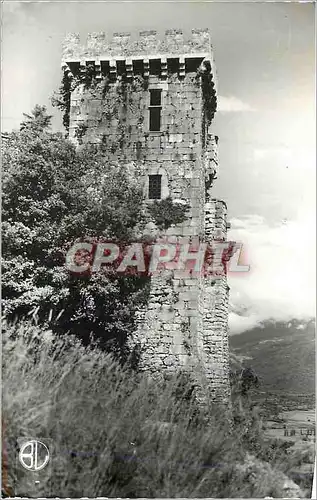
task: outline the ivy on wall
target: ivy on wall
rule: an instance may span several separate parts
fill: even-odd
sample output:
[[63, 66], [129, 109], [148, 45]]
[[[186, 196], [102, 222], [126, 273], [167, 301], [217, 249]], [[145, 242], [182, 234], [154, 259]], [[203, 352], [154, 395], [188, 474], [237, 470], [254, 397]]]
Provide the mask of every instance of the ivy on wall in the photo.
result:
[[51, 99], [52, 106], [60, 109], [63, 113], [63, 124], [67, 131], [69, 130], [70, 116], [71, 95], [73, 91], [81, 85], [86, 90], [97, 85], [95, 70], [94, 64], [88, 64], [76, 76], [72, 76], [65, 72], [64, 72], [61, 85], [58, 91], [54, 93]]
[[[100, 90], [103, 103], [103, 109], [102, 114], [106, 121], [118, 120], [117, 127], [119, 135], [119, 141], [115, 140], [116, 146], [123, 147], [126, 133], [127, 114], [129, 110], [132, 116], [137, 116], [137, 112], [140, 108], [142, 94], [148, 87], [148, 79], [140, 75], [135, 75], [132, 81], [128, 81], [125, 74], [118, 76], [115, 83], [111, 83], [111, 79], [109, 75], [104, 75], [99, 83], [96, 78], [95, 66], [92, 64], [88, 64], [78, 72], [75, 76], [71, 76], [66, 72], [64, 72], [61, 85], [57, 93], [56, 91], [51, 100], [53, 106], [58, 108], [63, 111], [63, 124], [67, 131], [69, 130], [71, 96], [72, 92], [81, 85], [84, 91], [89, 90]], [[113, 143], [108, 149], [115, 151], [115, 147]], [[143, 120], [139, 116], [139, 121], [138, 125], [142, 125]], [[139, 93], [139, 99], [135, 98]]]
[[53, 107], [57, 107], [59, 109], [63, 112], [63, 124], [67, 131], [69, 130], [70, 110], [71, 93], [74, 89], [73, 90], [72, 78], [65, 72], [64, 72], [61, 85], [58, 92], [54, 92], [53, 97], [52, 95], [51, 102]]
[[[132, 81], [128, 81], [124, 75], [117, 77], [116, 83], [112, 86], [106, 76], [103, 82], [102, 99], [102, 115], [101, 120], [109, 130], [103, 134], [102, 141], [103, 146], [109, 151], [114, 154], [119, 149], [123, 150], [127, 140], [132, 131], [132, 127], [129, 118], [137, 118], [137, 127], [142, 126], [144, 118], [141, 112], [142, 106], [143, 91], [147, 88], [147, 80], [140, 75], [136, 75]], [[138, 145], [138, 159], [140, 159], [140, 145]]]
[[200, 67], [197, 72], [197, 77], [196, 81], [201, 84], [203, 102], [202, 123], [202, 144], [205, 148], [206, 137], [208, 128], [213, 120], [214, 116], [217, 106], [217, 101], [211, 65], [210, 61], [205, 60]]

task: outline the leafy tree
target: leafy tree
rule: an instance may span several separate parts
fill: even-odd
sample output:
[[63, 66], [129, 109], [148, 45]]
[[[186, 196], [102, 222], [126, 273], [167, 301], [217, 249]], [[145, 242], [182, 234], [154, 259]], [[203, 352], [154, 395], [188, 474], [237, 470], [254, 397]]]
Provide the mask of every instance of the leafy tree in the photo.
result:
[[45, 130], [51, 126], [51, 120], [52, 116], [47, 114], [46, 107], [44, 106], [36, 105], [34, 109], [32, 110], [30, 115], [23, 113], [23, 115], [26, 119], [21, 122], [20, 129], [21, 130], [29, 129], [35, 131], [41, 132]]
[[79, 151], [59, 133], [49, 132], [51, 117], [47, 115], [45, 107], [36, 106], [31, 115], [26, 115], [19, 131], [10, 132], [3, 146], [3, 199], [2, 203], [3, 263], [2, 290], [4, 315], [11, 320], [33, 316], [40, 324], [44, 324], [59, 333], [74, 333], [87, 344], [91, 336], [99, 341], [106, 348], [123, 356], [127, 354], [126, 341], [129, 334], [133, 329], [134, 315], [137, 305], [146, 302], [148, 281], [146, 277], [122, 276], [107, 272], [82, 275], [71, 275], [65, 266], [65, 255], [75, 241], [121, 240], [127, 242], [136, 236], [137, 227], [142, 225], [144, 218], [142, 211], [142, 193], [137, 180], [130, 174], [128, 166], [107, 163], [101, 151], [92, 146], [87, 146]]

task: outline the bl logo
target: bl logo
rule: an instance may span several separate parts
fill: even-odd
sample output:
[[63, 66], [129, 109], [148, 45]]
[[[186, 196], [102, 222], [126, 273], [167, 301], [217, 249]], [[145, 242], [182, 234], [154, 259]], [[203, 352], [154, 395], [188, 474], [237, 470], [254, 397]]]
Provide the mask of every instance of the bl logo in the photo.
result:
[[45, 468], [49, 461], [50, 457], [49, 449], [43, 442], [36, 440], [31, 440], [23, 443], [19, 452], [19, 460], [22, 466], [26, 469], [32, 471], [39, 471]]

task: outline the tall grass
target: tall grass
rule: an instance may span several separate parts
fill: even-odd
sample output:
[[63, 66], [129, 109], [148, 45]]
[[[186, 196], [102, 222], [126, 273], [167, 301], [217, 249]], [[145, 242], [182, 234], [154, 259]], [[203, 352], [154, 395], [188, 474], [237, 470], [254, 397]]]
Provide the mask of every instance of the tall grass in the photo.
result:
[[[3, 325], [3, 417], [5, 425], [5, 440], [8, 456], [8, 481], [15, 488], [19, 488], [21, 481], [16, 471], [16, 441], [18, 437], [50, 438], [53, 444], [50, 478], [41, 481], [38, 487], [38, 496], [80, 497], [175, 497], [262, 498], [266, 496], [285, 497], [284, 475], [251, 454], [245, 438], [250, 431], [245, 424], [253, 420], [242, 418], [233, 431], [227, 425], [223, 413], [210, 404], [203, 410], [197, 409], [194, 402], [183, 397], [189, 389], [177, 376], [163, 385], [121, 367], [107, 354], [93, 347], [84, 349], [74, 337], [56, 338], [50, 333], [30, 324]], [[19, 496], [28, 495], [29, 483], [23, 483], [26, 491], [18, 491]]]

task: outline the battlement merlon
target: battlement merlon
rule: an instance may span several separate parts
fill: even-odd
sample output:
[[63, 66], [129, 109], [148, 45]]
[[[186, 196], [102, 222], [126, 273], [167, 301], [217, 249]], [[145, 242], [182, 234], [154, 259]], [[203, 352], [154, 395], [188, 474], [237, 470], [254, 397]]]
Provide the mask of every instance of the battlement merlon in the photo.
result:
[[210, 37], [208, 29], [192, 29], [191, 37], [185, 38], [182, 29], [170, 29], [165, 31], [165, 36], [159, 39], [155, 30], [140, 31], [137, 40], [132, 40], [131, 33], [114, 33], [110, 40], [104, 32], [88, 34], [85, 44], [81, 43], [80, 35], [76, 33], [67, 34], [63, 44], [62, 61], [62, 69], [70, 77], [75, 73], [84, 69], [86, 65], [93, 64], [96, 70], [97, 80], [105, 69], [111, 66], [112, 77], [116, 77], [116, 67], [118, 63], [125, 64], [128, 78], [132, 78], [134, 65], [142, 63], [144, 68], [144, 76], [149, 76], [149, 64], [151, 60], [160, 60], [162, 68], [162, 75], [166, 74], [166, 63], [170, 59], [178, 59], [179, 65], [178, 73], [181, 78], [188, 71], [192, 71], [192, 60], [197, 69], [201, 62], [205, 61], [209, 62], [214, 89], [212, 93], [218, 95], [217, 76]]
[[137, 58], [162, 55], [166, 56], [187, 55], [202, 55], [209, 58], [212, 50], [209, 33], [208, 29], [192, 29], [192, 35], [189, 39], [185, 39], [182, 30], [176, 29], [165, 31], [165, 36], [160, 39], [157, 36], [157, 32], [153, 30], [147, 31], [141, 31], [137, 40], [132, 40], [131, 33], [114, 33], [110, 41], [105, 32], [88, 34], [86, 42], [82, 44], [78, 33], [67, 34], [63, 44], [63, 62], [99, 59], [99, 60], [106, 56], [114, 58], [121, 57]]

